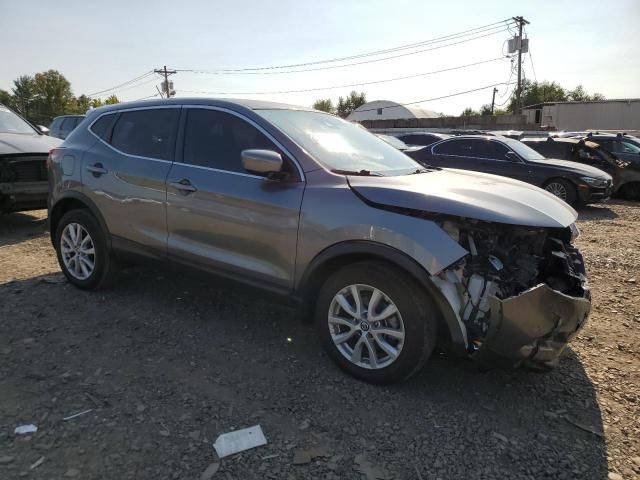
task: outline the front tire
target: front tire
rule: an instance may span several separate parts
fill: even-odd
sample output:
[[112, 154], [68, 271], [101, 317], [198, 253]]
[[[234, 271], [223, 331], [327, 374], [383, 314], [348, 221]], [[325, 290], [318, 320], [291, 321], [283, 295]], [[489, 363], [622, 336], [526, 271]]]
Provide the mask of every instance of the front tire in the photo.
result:
[[365, 261], [349, 265], [337, 271], [330, 276], [320, 290], [315, 315], [315, 324], [324, 346], [331, 357], [343, 370], [355, 377], [371, 383], [390, 383], [406, 379], [419, 370], [430, 356], [434, 348], [436, 336], [436, 309], [424, 290], [405, 273], [386, 263], [375, 261]]
[[115, 264], [108, 249], [105, 234], [99, 224], [89, 211], [82, 209], [76, 209], [65, 213], [56, 227], [55, 240], [55, 247], [60, 268], [70, 283], [82, 289], [95, 289], [107, 286], [115, 273]]
[[577, 202], [577, 191], [574, 185], [569, 181], [559, 178], [555, 178], [548, 181], [545, 185], [545, 190], [561, 199], [571, 206], [576, 206]]

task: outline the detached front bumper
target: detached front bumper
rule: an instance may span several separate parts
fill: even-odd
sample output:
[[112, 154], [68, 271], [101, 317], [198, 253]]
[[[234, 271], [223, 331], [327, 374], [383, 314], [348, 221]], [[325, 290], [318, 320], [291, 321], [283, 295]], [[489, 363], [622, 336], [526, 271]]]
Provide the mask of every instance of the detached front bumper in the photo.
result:
[[481, 366], [514, 365], [525, 363], [550, 367], [555, 365], [566, 345], [585, 326], [590, 310], [590, 293], [585, 285], [582, 297], [573, 297], [555, 290], [543, 283], [523, 292], [519, 295], [502, 300], [495, 297], [490, 297], [491, 309], [491, 325], [485, 340], [473, 357]]
[[587, 185], [579, 184], [578, 189], [579, 202], [583, 204], [595, 203], [602, 202], [609, 200], [613, 192], [613, 187], [610, 181], [606, 186], [600, 187], [596, 187]]

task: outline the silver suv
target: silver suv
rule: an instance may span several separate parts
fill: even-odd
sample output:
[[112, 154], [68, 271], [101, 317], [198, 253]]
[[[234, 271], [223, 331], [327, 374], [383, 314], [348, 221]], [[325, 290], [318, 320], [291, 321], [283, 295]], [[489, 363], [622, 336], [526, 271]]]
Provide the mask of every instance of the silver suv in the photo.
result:
[[424, 167], [365, 130], [332, 115], [300, 107], [265, 102], [200, 99], [175, 99], [114, 105], [94, 110], [49, 157], [49, 216], [52, 241], [63, 273], [77, 288], [92, 289], [104, 285], [115, 272], [119, 258], [140, 256], [180, 263], [291, 296], [312, 313], [317, 330], [331, 357], [348, 373], [370, 382], [389, 382], [407, 378], [423, 366], [437, 345], [455, 355], [468, 356], [486, 367], [499, 363], [545, 367], [553, 365], [569, 340], [584, 325], [591, 307], [582, 258], [572, 242], [576, 235], [576, 211], [549, 193], [522, 182], [486, 174]]

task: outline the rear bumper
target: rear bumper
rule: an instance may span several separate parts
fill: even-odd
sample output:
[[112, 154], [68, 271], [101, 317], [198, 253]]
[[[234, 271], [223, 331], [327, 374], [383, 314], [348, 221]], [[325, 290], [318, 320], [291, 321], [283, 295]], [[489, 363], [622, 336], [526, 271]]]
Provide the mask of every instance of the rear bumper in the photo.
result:
[[591, 304], [589, 291], [585, 285], [582, 297], [573, 297], [555, 290], [545, 284], [540, 284], [514, 297], [502, 300], [491, 296], [491, 327], [485, 340], [473, 357], [482, 366], [510, 365], [515, 366], [524, 363], [540, 364], [546, 366], [554, 366], [567, 344], [585, 325], [590, 311]]
[[47, 181], [38, 181], [36, 182], [10, 182], [0, 183], [0, 212], [10, 212], [30, 210], [43, 209], [47, 207], [47, 201], [49, 186]]

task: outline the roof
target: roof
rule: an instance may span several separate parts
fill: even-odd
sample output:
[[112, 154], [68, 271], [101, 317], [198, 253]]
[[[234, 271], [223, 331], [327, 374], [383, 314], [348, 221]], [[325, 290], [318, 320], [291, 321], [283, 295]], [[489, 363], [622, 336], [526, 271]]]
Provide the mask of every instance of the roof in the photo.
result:
[[621, 103], [640, 102], [640, 98], [633, 98], [629, 99], [609, 99], [601, 100], [579, 101], [566, 101], [544, 102], [536, 104], [529, 105], [522, 107], [523, 110], [534, 109], [540, 108], [544, 106], [552, 106], [558, 104], [585, 104], [608, 103]]
[[208, 97], [176, 97], [168, 99], [155, 99], [134, 101], [102, 106], [93, 110], [103, 112], [113, 110], [118, 110], [124, 108], [133, 108], [157, 106], [170, 105], [206, 105], [224, 107], [240, 106], [251, 110], [272, 109], [300, 110], [313, 111], [312, 108], [268, 101], [245, 99], [220, 99]]
[[397, 102], [386, 100], [375, 100], [366, 103], [357, 108], [348, 116], [348, 120], [353, 120], [392, 119], [432, 118], [436, 118], [441, 116], [437, 113], [415, 105], [404, 105]]

